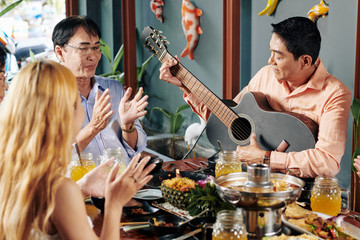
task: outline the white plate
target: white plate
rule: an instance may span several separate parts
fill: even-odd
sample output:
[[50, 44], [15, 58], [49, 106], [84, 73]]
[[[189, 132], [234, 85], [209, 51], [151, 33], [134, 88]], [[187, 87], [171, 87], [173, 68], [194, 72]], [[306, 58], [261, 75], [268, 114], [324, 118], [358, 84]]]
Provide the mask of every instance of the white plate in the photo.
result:
[[[357, 239], [360, 239], [360, 229], [353, 225], [339, 218], [339, 222], [337, 219], [336, 224], [339, 226], [343, 228], [343, 232]], [[306, 233], [315, 236], [313, 233], [311, 233], [304, 229], [287, 221], [283, 214], [281, 217], [284, 224], [293, 229], [301, 233]], [[331, 216], [329, 215], [317, 212], [313, 212], [316, 214], [320, 217], [324, 219], [331, 218]], [[318, 238], [321, 239], [323, 238]]]
[[156, 200], [162, 198], [162, 195], [161, 190], [157, 189], [141, 189], [143, 190], [139, 190], [137, 193], [133, 198], [137, 199], [146, 200]]

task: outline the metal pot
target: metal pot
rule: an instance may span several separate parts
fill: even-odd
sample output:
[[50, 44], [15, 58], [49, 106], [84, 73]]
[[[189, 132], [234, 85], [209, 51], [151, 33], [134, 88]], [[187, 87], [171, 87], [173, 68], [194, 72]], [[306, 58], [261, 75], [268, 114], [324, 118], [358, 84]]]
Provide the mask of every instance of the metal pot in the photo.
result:
[[[270, 173], [270, 168], [264, 164], [255, 164], [248, 166], [248, 172], [231, 173], [226, 175], [223, 175], [215, 179], [215, 184], [219, 194], [224, 200], [236, 207], [243, 209], [244, 216], [248, 234], [249, 237], [268, 236], [272, 236], [281, 232], [281, 213], [283, 208], [287, 205], [297, 200], [301, 194], [304, 181], [298, 178], [288, 175], [276, 173]], [[283, 191], [274, 191], [273, 186], [270, 180], [275, 180], [284, 181], [295, 188]]]

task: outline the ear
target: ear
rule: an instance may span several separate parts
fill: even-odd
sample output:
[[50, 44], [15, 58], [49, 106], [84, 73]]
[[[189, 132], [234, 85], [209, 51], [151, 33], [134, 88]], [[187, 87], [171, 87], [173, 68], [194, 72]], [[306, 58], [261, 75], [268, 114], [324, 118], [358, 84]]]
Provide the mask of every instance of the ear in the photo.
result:
[[303, 55], [301, 56], [303, 67], [305, 68], [309, 68], [312, 64], [312, 57], [309, 55]]
[[54, 51], [56, 55], [56, 56], [60, 62], [64, 62], [64, 58], [63, 54], [64, 50], [63, 47], [62, 47], [58, 45], [56, 45]]

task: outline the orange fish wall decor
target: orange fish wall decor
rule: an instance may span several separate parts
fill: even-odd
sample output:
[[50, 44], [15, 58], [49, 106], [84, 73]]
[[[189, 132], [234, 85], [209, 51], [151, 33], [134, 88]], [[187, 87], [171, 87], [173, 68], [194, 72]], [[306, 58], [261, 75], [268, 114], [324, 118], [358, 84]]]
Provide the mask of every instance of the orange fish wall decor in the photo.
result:
[[162, 12], [163, 12], [163, 8], [164, 4], [163, 0], [151, 0], [150, 3], [150, 7], [152, 11], [156, 16], [157, 19], [162, 23], [164, 20]]
[[307, 14], [308, 18], [314, 22], [321, 16], [324, 17], [328, 14], [329, 10], [329, 5], [323, 0], [321, 0], [320, 3], [312, 7]]
[[182, 24], [183, 30], [187, 40], [187, 45], [186, 47], [181, 54], [181, 57], [186, 57], [184, 56], [188, 55], [189, 59], [193, 60], [194, 58], [194, 51], [198, 42], [199, 35], [202, 34], [202, 30], [200, 26], [200, 23], [199, 18], [202, 14], [202, 10], [199, 10], [201, 9], [195, 7], [190, 1], [191, 0], [183, 0], [182, 3], [181, 11], [182, 19]]

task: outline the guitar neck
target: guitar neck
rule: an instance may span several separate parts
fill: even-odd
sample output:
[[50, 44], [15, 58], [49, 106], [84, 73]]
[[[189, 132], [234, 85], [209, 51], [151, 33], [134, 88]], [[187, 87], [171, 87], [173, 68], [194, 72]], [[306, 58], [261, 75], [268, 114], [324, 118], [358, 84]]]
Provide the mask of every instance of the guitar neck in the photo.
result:
[[[189, 89], [202, 103], [206, 105], [211, 112], [216, 115], [219, 120], [220, 120], [229, 128], [231, 127], [231, 123], [238, 117], [234, 111], [225, 104], [210, 90], [199, 80], [180, 63], [170, 68], [171, 73], [179, 79], [187, 89]], [[159, 58], [160, 62], [165, 62], [174, 58], [170, 53], [166, 52], [166, 54]]]

